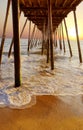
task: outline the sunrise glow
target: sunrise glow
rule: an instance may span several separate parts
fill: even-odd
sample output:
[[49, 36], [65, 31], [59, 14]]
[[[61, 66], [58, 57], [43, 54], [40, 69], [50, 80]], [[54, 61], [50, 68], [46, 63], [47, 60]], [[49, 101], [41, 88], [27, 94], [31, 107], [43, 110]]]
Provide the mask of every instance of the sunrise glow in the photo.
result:
[[68, 32], [71, 39], [75, 39], [76, 37], [76, 32], [74, 27], [73, 27], [69, 29]]
[[[77, 17], [78, 28], [79, 38], [82, 39], [83, 39], [83, 2], [81, 2], [80, 6], [79, 4], [76, 11]], [[71, 12], [66, 18], [67, 25], [68, 29], [69, 38], [72, 39], [76, 39], [75, 25], [74, 20], [73, 13]], [[1, 26], [0, 31], [0, 36], [2, 36], [3, 28], [5, 17], [7, 2], [7, 0], [1, 0], [0, 9], [0, 14], [1, 18], [0, 21], [0, 28]], [[12, 37], [13, 33], [12, 35], [12, 11], [10, 7], [10, 11], [8, 21], [6, 35], [8, 37]], [[23, 14], [22, 13], [20, 20], [20, 32], [22, 28], [26, 18], [25, 19]], [[22, 37], [27, 38], [28, 34], [28, 28], [29, 24], [27, 24], [27, 25], [24, 32]], [[65, 30], [64, 28], [64, 33], [66, 39], [66, 35]], [[64, 27], [64, 24], [63, 25]]]

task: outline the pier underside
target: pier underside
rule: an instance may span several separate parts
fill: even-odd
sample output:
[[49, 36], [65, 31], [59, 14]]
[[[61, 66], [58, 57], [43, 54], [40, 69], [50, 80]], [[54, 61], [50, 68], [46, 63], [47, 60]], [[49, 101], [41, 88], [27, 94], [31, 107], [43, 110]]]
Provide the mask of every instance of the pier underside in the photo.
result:
[[[26, 17], [34, 23], [35, 23], [40, 30], [43, 31], [43, 25], [45, 21], [46, 25], [48, 24], [48, 4], [47, 0], [20, 0], [20, 7], [21, 11], [25, 12], [24, 13], [25, 18]], [[68, 13], [76, 9], [76, 6], [83, 0], [51, 0], [52, 12], [53, 29], [54, 31], [66, 16], [67, 18]]]

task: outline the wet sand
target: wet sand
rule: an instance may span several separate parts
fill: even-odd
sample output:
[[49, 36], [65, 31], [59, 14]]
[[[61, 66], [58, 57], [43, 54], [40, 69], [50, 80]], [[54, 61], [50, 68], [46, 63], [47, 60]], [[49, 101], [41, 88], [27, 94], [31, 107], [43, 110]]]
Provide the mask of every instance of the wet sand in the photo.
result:
[[[1, 108], [0, 111], [0, 130], [83, 130], [83, 110], [82, 112], [83, 107], [79, 112], [78, 109], [74, 109], [76, 108], [75, 105], [76, 105], [74, 102], [74, 105], [70, 103], [69, 105], [66, 101], [65, 103], [63, 98], [63, 101], [61, 98], [52, 96], [37, 96], [36, 99], [37, 101], [35, 105], [30, 108], [25, 109], [21, 110], [12, 109], [8, 108]], [[78, 106], [78, 104], [77, 103], [77, 107], [80, 107], [82, 106]], [[80, 98], [76, 99], [77, 100]]]

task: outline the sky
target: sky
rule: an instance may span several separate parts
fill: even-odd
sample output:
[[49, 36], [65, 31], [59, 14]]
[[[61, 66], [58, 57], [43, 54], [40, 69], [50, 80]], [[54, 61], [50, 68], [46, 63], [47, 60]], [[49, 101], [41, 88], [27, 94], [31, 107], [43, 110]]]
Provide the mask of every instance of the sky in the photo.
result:
[[[77, 20], [78, 26], [79, 38], [82, 39], [83, 39], [83, 2], [82, 2], [77, 6], [76, 10]], [[73, 12], [69, 13], [66, 19], [68, 30], [69, 35], [70, 39], [76, 39], [75, 25], [74, 22]], [[0, 0], [0, 38], [2, 35], [3, 29], [5, 17], [7, 4], [7, 0]], [[6, 32], [6, 37], [12, 37], [13, 32], [12, 29], [12, 16], [11, 12], [12, 14], [11, 7], [10, 10], [8, 20]], [[21, 32], [24, 23], [26, 19], [26, 17], [25, 19], [23, 14], [22, 13], [20, 20], [20, 30]], [[28, 32], [29, 22], [28, 22], [22, 37], [27, 38], [28, 36]], [[66, 38], [65, 30], [64, 28], [64, 34]], [[33, 26], [32, 27], [33, 29]]]

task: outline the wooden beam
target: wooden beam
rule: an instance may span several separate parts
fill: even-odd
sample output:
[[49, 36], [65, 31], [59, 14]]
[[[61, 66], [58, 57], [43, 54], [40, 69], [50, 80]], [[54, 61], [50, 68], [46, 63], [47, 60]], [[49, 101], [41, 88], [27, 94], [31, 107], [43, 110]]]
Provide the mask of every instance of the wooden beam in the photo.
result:
[[70, 53], [70, 57], [72, 57], [72, 51], [69, 38], [67, 27], [65, 18], [64, 20], [64, 23], [66, 32], [68, 44]]
[[58, 0], [56, 0], [55, 3], [55, 7], [59, 6], [58, 5]]
[[[21, 10], [24, 11], [38, 11], [39, 10], [44, 11], [42, 10], [46, 11], [49, 9], [46, 7], [42, 7], [38, 6], [30, 7], [21, 6]], [[65, 11], [63, 10], [68, 11], [75, 9], [74, 7], [70, 8], [72, 7], [54, 7], [53, 6], [52, 11]]]
[[7, 24], [9, 11], [10, 7], [10, 4], [11, 0], [8, 0], [6, 13], [5, 21], [3, 31], [1, 43], [0, 50], [0, 63], [1, 65], [2, 58], [2, 54], [4, 45], [5, 39], [6, 28]]
[[21, 0], [20, 6], [21, 5], [23, 5], [21, 4], [26, 5], [25, 2], [25, 0]]
[[[72, 1], [71, 6], [72, 6], [77, 3], [75, 2], [78, 0], [73, 0], [73, 3]], [[74, 10], [75, 10], [75, 9], [74, 8]]]
[[28, 2], [29, 7], [30, 6], [32, 6], [32, 4], [31, 0], [28, 0], [27, 2], [25, 2], [26, 5], [27, 3]]
[[64, 38], [63, 26], [62, 22], [61, 24], [62, 32], [62, 36], [63, 44], [64, 54], [66, 51]]
[[54, 62], [53, 49], [53, 43], [52, 30], [52, 9], [51, 0], [48, 0], [48, 21], [49, 35], [49, 39], [50, 47], [50, 51], [51, 65], [51, 70], [55, 69], [54, 68]]
[[[44, 14], [40, 15], [38, 14], [34, 15], [36, 14], [33, 14], [29, 13], [31, 14], [25, 13], [24, 16], [30, 18], [34, 17], [35, 18], [48, 18], [48, 15]], [[63, 18], [67, 16], [63, 14], [58, 14], [54, 15], [53, 13], [52, 18]]]
[[82, 62], [82, 57], [80, 44], [78, 32], [77, 21], [76, 14], [75, 10], [73, 11], [75, 24], [76, 34], [77, 42], [78, 48], [79, 58], [81, 64]]
[[63, 7], [64, 7], [68, 0], [64, 0]]
[[15, 87], [19, 87], [21, 84], [21, 77], [20, 68], [21, 70], [20, 61], [20, 46], [19, 31], [19, 0], [12, 0], [12, 10], [13, 24], [13, 29], [14, 43], [14, 66], [15, 70], [14, 68], [15, 72]]
[[40, 3], [41, 5], [40, 0], [37, 0], [39, 8], [40, 7]]

